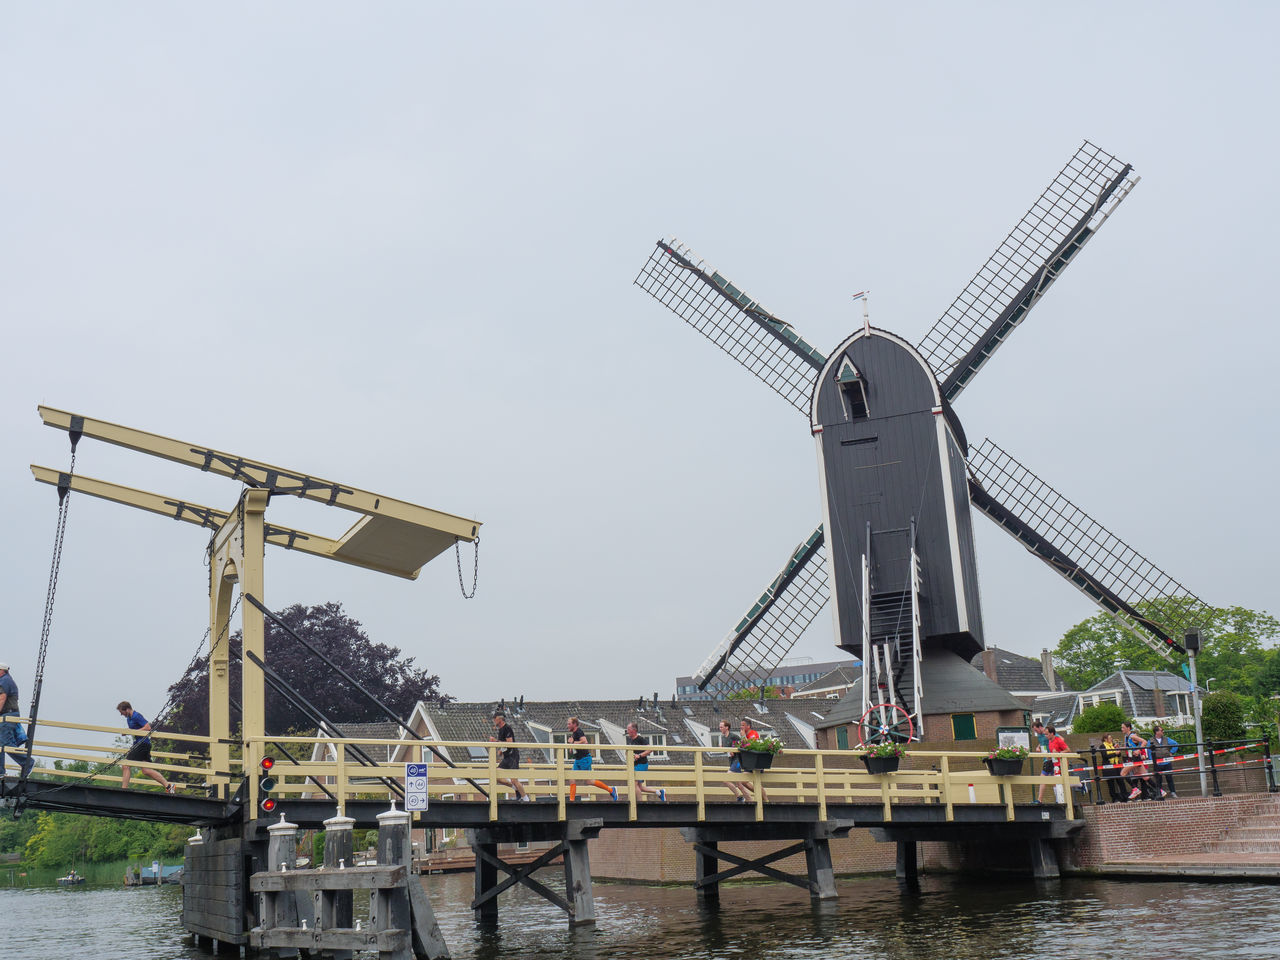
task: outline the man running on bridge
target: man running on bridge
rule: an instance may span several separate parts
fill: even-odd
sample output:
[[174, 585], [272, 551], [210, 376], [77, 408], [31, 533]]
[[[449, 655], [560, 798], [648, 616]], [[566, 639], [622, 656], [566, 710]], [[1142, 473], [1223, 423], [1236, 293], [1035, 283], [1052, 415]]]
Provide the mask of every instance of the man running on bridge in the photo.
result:
[[[121, 762], [122, 774], [122, 789], [128, 789], [131, 776], [131, 767], [126, 761], [152, 762], [150, 736], [134, 736], [134, 744]], [[117, 707], [118, 712], [125, 717], [128, 728], [148, 734], [152, 731], [151, 725], [143, 715], [133, 709], [129, 701], [121, 701]], [[175, 794], [175, 787], [158, 772], [150, 768], [139, 765], [140, 771], [161, 785], [167, 794]]]

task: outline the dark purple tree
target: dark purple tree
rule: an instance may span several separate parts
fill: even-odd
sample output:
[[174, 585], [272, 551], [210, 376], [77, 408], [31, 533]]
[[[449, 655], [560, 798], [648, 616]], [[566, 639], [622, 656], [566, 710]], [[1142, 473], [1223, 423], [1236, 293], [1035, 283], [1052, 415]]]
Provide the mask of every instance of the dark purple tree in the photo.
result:
[[[298, 603], [275, 613], [287, 626], [331, 659], [404, 720], [419, 700], [437, 701], [450, 699], [439, 692], [439, 677], [414, 667], [415, 657], [401, 657], [401, 649], [371, 641], [359, 622], [346, 615], [338, 602], [307, 607]], [[380, 722], [387, 718], [339, 674], [266, 617], [266, 664], [283, 678], [284, 683], [337, 722]], [[171, 706], [163, 725], [178, 732], [207, 735], [208, 731], [208, 657], [206, 653], [168, 690]], [[265, 694], [267, 732], [277, 734], [314, 729], [316, 724], [268, 685]], [[231, 696], [238, 704], [241, 696], [241, 635], [238, 630], [231, 638]], [[251, 661], [243, 669], [257, 670]]]

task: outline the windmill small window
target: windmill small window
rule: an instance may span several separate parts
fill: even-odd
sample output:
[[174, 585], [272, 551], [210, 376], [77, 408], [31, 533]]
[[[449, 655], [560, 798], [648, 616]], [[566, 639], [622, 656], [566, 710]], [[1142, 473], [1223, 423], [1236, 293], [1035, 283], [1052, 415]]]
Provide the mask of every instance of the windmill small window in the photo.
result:
[[847, 419], [864, 419], [869, 416], [867, 404], [864, 379], [849, 358], [843, 358], [837, 373], [836, 380], [840, 387], [840, 393], [845, 414]]

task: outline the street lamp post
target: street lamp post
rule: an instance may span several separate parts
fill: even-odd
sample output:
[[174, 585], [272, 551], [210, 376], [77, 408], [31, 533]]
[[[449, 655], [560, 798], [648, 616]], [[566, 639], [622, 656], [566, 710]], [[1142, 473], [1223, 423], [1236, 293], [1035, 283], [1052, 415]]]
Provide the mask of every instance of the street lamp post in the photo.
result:
[[1188, 657], [1195, 730], [1198, 745], [1197, 750], [1199, 754], [1198, 765], [1202, 798], [1208, 795], [1207, 784], [1203, 755], [1204, 749], [1201, 715], [1201, 706], [1198, 690], [1196, 666], [1196, 655], [1201, 646], [1201, 631], [1197, 628], [1192, 628], [1184, 633], [1184, 644]]

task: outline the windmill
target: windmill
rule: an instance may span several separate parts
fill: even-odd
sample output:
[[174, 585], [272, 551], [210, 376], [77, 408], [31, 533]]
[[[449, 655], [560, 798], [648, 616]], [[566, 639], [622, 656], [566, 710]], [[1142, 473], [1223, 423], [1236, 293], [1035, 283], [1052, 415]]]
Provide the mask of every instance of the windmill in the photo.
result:
[[[971, 449], [952, 404], [1138, 182], [1130, 166], [1086, 141], [917, 345], [868, 321], [825, 356], [776, 316], [677, 241], [659, 241], [635, 282], [807, 416], [819, 457], [823, 521], [798, 545], [776, 576], [694, 675], [703, 691], [719, 677], [768, 677], [830, 599], [838, 646], [862, 659], [860, 738], [919, 738], [930, 680], [957, 658], [968, 660], [984, 647], [971, 516], [973, 507], [987, 516], [1167, 659], [1202, 602], [988, 439]], [[1140, 601], [1162, 597], [1159, 622], [1139, 610]]]

